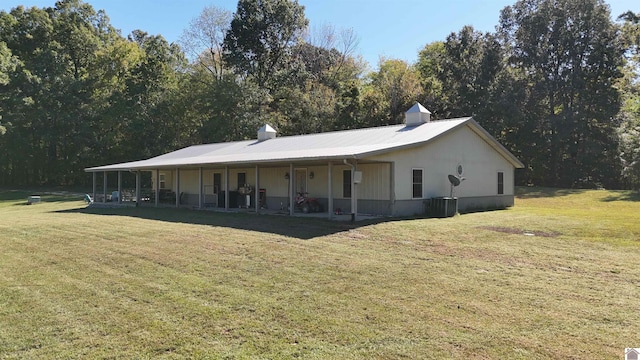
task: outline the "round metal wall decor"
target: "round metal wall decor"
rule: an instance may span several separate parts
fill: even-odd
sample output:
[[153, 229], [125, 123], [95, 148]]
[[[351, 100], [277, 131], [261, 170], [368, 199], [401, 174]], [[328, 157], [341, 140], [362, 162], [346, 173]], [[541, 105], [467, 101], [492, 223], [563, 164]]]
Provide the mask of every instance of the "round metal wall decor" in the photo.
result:
[[463, 165], [459, 163], [456, 168], [456, 172], [459, 177], [463, 177], [462, 176], [464, 172]]

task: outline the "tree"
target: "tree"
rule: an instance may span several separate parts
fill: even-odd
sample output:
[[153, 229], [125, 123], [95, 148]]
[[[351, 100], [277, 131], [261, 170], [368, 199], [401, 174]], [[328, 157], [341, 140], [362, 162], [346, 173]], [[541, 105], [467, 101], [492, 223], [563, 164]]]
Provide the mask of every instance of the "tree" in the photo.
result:
[[622, 165], [622, 175], [627, 186], [638, 189], [640, 185], [640, 84], [638, 80], [639, 75], [640, 53], [640, 16], [628, 11], [620, 16], [618, 20], [623, 20], [621, 35], [626, 51], [625, 61], [626, 63], [623, 69], [624, 77], [617, 83], [622, 92], [623, 105], [619, 115], [620, 125], [617, 132], [619, 143], [619, 154]]
[[419, 53], [417, 62], [415, 66], [420, 76], [420, 81], [422, 89], [421, 99], [421, 103], [429, 107], [434, 118], [450, 118], [451, 114], [447, 91], [453, 84], [449, 84], [446, 88], [443, 83], [445, 59], [447, 55], [443, 41], [437, 41], [426, 45]]
[[57, 1], [55, 8], [42, 9], [17, 7], [9, 13], [0, 12], [0, 41], [4, 42], [18, 62], [17, 68], [3, 92], [9, 100], [2, 106], [7, 122], [11, 123], [12, 136], [3, 145], [5, 152], [14, 156], [2, 159], [0, 166], [7, 177], [5, 181], [29, 183], [44, 183], [61, 184], [74, 182], [80, 177], [85, 177], [81, 163], [92, 128], [90, 113], [93, 84], [89, 69], [97, 51], [108, 42], [115, 31], [108, 25], [108, 19], [104, 13], [94, 11], [92, 7], [78, 0]]
[[371, 97], [375, 98], [377, 93], [381, 94], [382, 99], [370, 101], [368, 105], [373, 106], [375, 102], [380, 102], [380, 109], [384, 112], [376, 115], [372, 114], [370, 126], [374, 126], [386, 124], [399, 124], [403, 122], [404, 116], [404, 111], [410, 107], [412, 103], [416, 102], [421, 91], [419, 76], [415, 68], [402, 60], [380, 58], [379, 71], [369, 74], [370, 82], [369, 84], [370, 90], [364, 93]]
[[[8, 84], [10, 79], [11, 74], [15, 71], [17, 64], [17, 60], [12, 54], [10, 50], [4, 42], [0, 42], [0, 86], [4, 86]], [[6, 127], [2, 125], [2, 107], [0, 107], [0, 135], [4, 135], [6, 132]], [[2, 92], [0, 92], [0, 99], [3, 103], [8, 100], [2, 97]]]
[[[342, 29], [338, 32], [331, 24], [326, 24], [319, 28], [315, 28], [308, 32], [304, 45], [309, 49], [314, 49], [317, 55], [321, 55], [317, 57], [318, 60], [329, 55], [332, 59], [324, 64], [330, 64], [323, 72], [324, 76], [336, 83], [349, 80], [360, 75], [365, 67], [363, 61], [359, 61], [354, 57], [354, 53], [359, 43], [359, 38], [351, 28]], [[323, 50], [328, 53], [321, 56]], [[304, 63], [310, 63], [309, 60]], [[306, 57], [310, 59], [314, 57]]]
[[640, 185], [640, 97], [636, 96], [633, 100], [633, 102], [629, 101], [627, 107], [621, 114], [622, 118], [620, 127], [618, 129], [620, 158], [622, 163], [622, 175], [630, 187], [637, 189]]
[[[417, 67], [420, 72], [426, 98], [438, 104], [434, 113], [438, 117], [451, 117], [472, 116], [485, 125], [489, 125], [495, 120], [496, 110], [495, 104], [504, 94], [496, 93], [496, 80], [500, 72], [504, 69], [503, 56], [500, 46], [494, 36], [475, 31], [472, 27], [466, 26], [459, 32], [450, 34], [444, 42], [438, 42], [428, 45], [420, 52]], [[490, 132], [495, 133], [497, 129], [491, 128]]]
[[538, 160], [532, 170], [536, 183], [552, 186], [568, 187], [601, 185], [612, 187], [617, 186], [617, 177], [611, 175], [619, 173], [616, 151], [617, 147], [615, 132], [616, 127], [615, 116], [619, 109], [620, 99], [618, 90], [612, 85], [621, 76], [620, 69], [623, 49], [617, 35], [617, 28], [610, 19], [608, 6], [600, 0], [522, 0], [502, 10], [498, 32], [504, 48], [508, 51], [510, 66], [518, 71], [517, 77], [528, 83], [526, 98], [523, 104], [524, 121], [533, 123], [533, 136], [522, 137], [536, 152], [533, 156]]
[[224, 54], [223, 59], [232, 66], [235, 72], [245, 78], [249, 78], [256, 83], [258, 87], [275, 88], [275, 76], [277, 72], [286, 69], [290, 59], [291, 47], [300, 41], [302, 35], [308, 24], [304, 14], [304, 7], [291, 0], [240, 0], [229, 29], [224, 40]]
[[123, 144], [125, 154], [133, 154], [140, 159], [158, 155], [170, 149], [186, 145], [191, 130], [187, 128], [188, 124], [183, 118], [184, 107], [186, 103], [175, 101], [179, 94], [180, 84], [183, 79], [179, 70], [186, 67], [186, 58], [177, 44], [170, 44], [160, 35], [152, 35], [140, 30], [134, 30], [128, 40], [135, 42], [144, 54], [139, 62], [131, 70], [126, 80], [126, 87], [121, 99], [126, 106], [125, 111], [121, 115], [121, 121], [125, 122], [124, 140]]
[[232, 15], [229, 11], [213, 6], [209, 6], [204, 8], [198, 17], [191, 20], [188, 28], [183, 31], [180, 42], [185, 50], [194, 60], [193, 62], [207, 70], [214, 78], [220, 80], [224, 76], [225, 67], [222, 59], [224, 38], [229, 29]]

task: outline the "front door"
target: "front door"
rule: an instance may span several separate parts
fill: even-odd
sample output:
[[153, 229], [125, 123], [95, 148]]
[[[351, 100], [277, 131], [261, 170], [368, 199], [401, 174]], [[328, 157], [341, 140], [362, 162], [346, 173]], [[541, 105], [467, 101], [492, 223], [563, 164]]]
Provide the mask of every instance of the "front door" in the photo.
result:
[[295, 169], [295, 178], [294, 187], [296, 194], [299, 193], [306, 193], [307, 191], [307, 169]]

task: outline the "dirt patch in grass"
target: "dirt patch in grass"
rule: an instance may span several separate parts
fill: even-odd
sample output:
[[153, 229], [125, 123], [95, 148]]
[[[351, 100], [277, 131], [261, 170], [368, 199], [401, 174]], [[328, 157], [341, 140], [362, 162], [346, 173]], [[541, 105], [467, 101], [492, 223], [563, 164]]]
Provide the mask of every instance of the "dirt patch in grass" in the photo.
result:
[[498, 232], [512, 234], [519, 234], [529, 236], [552, 237], [556, 237], [561, 235], [561, 233], [553, 231], [540, 231], [524, 230], [516, 228], [507, 227], [489, 226], [481, 226], [477, 228]]

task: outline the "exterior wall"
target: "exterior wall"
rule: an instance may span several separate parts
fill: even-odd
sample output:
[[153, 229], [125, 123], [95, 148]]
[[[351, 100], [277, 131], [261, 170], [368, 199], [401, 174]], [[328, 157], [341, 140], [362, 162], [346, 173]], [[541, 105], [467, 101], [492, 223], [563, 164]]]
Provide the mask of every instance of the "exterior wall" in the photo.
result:
[[[496, 203], [513, 203], [514, 179], [514, 166], [498, 153], [469, 127], [465, 126], [450, 133], [422, 147], [399, 151], [374, 157], [375, 160], [394, 161], [395, 179], [395, 198], [393, 214], [398, 216], [424, 213], [424, 199], [435, 197], [449, 196], [451, 188], [447, 175], [456, 173], [456, 168], [459, 163], [463, 165], [465, 179], [459, 186], [454, 189], [454, 196], [459, 198], [459, 209], [464, 210], [468, 207], [478, 206], [488, 208], [486, 205], [497, 202], [493, 198], [506, 198]], [[423, 170], [423, 199], [412, 199], [412, 171], [415, 167]], [[504, 194], [498, 195], [498, 186], [497, 182], [498, 172], [504, 172]]]
[[[362, 182], [356, 185], [359, 213], [404, 216], [424, 213], [424, 200], [433, 197], [449, 196], [451, 188], [447, 175], [456, 173], [457, 164], [463, 166], [465, 180], [454, 190], [454, 196], [459, 198], [460, 211], [493, 208], [503, 208], [513, 205], [514, 192], [514, 167], [469, 127], [463, 126], [424, 146], [380, 155], [366, 159], [377, 163], [357, 164], [357, 171], [362, 171]], [[332, 197], [334, 201], [334, 209], [328, 209], [328, 165], [296, 166], [287, 180], [285, 175], [291, 171], [289, 166], [259, 168], [259, 185], [255, 184], [255, 166], [229, 169], [230, 208], [236, 206], [237, 192], [237, 174], [243, 171], [246, 175], [246, 184], [266, 191], [268, 209], [286, 209], [289, 204], [289, 183], [296, 180], [296, 169], [305, 169], [306, 192], [312, 197], [318, 198], [328, 212], [339, 208], [345, 213], [351, 213], [351, 200], [343, 196], [343, 171], [352, 167], [336, 162], [332, 168]], [[195, 169], [180, 170], [180, 192], [187, 194], [181, 200], [183, 204], [198, 205], [199, 170]], [[225, 168], [203, 169], [203, 185], [205, 189], [205, 203], [207, 203], [207, 189], [213, 189], [213, 173], [220, 173], [222, 182], [219, 192], [225, 192]], [[423, 171], [422, 198], [412, 199], [412, 170], [417, 168]], [[166, 188], [176, 190], [175, 170], [160, 170], [165, 174]], [[504, 194], [498, 194], [498, 172], [502, 172]], [[152, 180], [155, 184], [155, 171], [152, 171]], [[251, 206], [255, 205], [255, 196], [251, 201]], [[224, 208], [224, 200], [217, 205]], [[296, 192], [300, 187], [296, 184]]]
[[[266, 204], [268, 209], [286, 209], [289, 203], [289, 181], [294, 181], [296, 170], [304, 170], [306, 174], [306, 190], [311, 197], [317, 198], [327, 211], [336, 209], [328, 209], [328, 165], [314, 165], [312, 166], [294, 166], [294, 175], [289, 174], [289, 180], [284, 177], [290, 170], [289, 166], [279, 167], [260, 167], [258, 188], [266, 190], [267, 200]], [[389, 184], [391, 166], [387, 163], [381, 164], [366, 164], [358, 165], [357, 170], [363, 173], [362, 182], [357, 185], [358, 209], [360, 213], [381, 214], [391, 214], [390, 200], [391, 188]], [[181, 204], [194, 206], [198, 206], [199, 182], [199, 169], [181, 169], [180, 174], [180, 182]], [[344, 164], [334, 164], [332, 170], [332, 194], [334, 201], [334, 208], [339, 208], [347, 214], [351, 211], [351, 199], [344, 197], [343, 188], [343, 171], [352, 169]], [[222, 182], [219, 191], [224, 192], [225, 172], [224, 168], [209, 169], [203, 168], [204, 203], [216, 203], [212, 190], [214, 173], [220, 173]], [[246, 183], [255, 188], [255, 166], [243, 168], [229, 168], [229, 185], [230, 197], [235, 197], [237, 189], [237, 175], [241, 172], [246, 173]], [[160, 170], [160, 174], [165, 174], [165, 188], [176, 192], [176, 169], [172, 170]], [[218, 207], [224, 207], [223, 197], [219, 199]], [[152, 171], [152, 182], [155, 189], [155, 171]], [[230, 207], [234, 207], [235, 201], [230, 199]], [[250, 201], [253, 207], [255, 198]], [[309, 175], [313, 172], [313, 178]], [[299, 184], [296, 184], [296, 192]]]
[[[180, 192], [182, 193], [181, 202], [184, 205], [198, 205], [199, 183], [199, 169], [180, 169]], [[220, 191], [224, 191], [224, 169], [209, 169], [203, 168], [203, 191], [204, 195], [203, 202], [206, 204], [216, 204], [218, 199], [214, 194], [213, 183], [214, 185], [214, 173], [221, 173], [221, 187]], [[176, 192], [176, 169], [166, 170], [163, 169], [158, 172], [165, 175], [165, 189]], [[151, 173], [152, 188], [155, 189], [156, 185], [156, 172], [154, 169]]]

